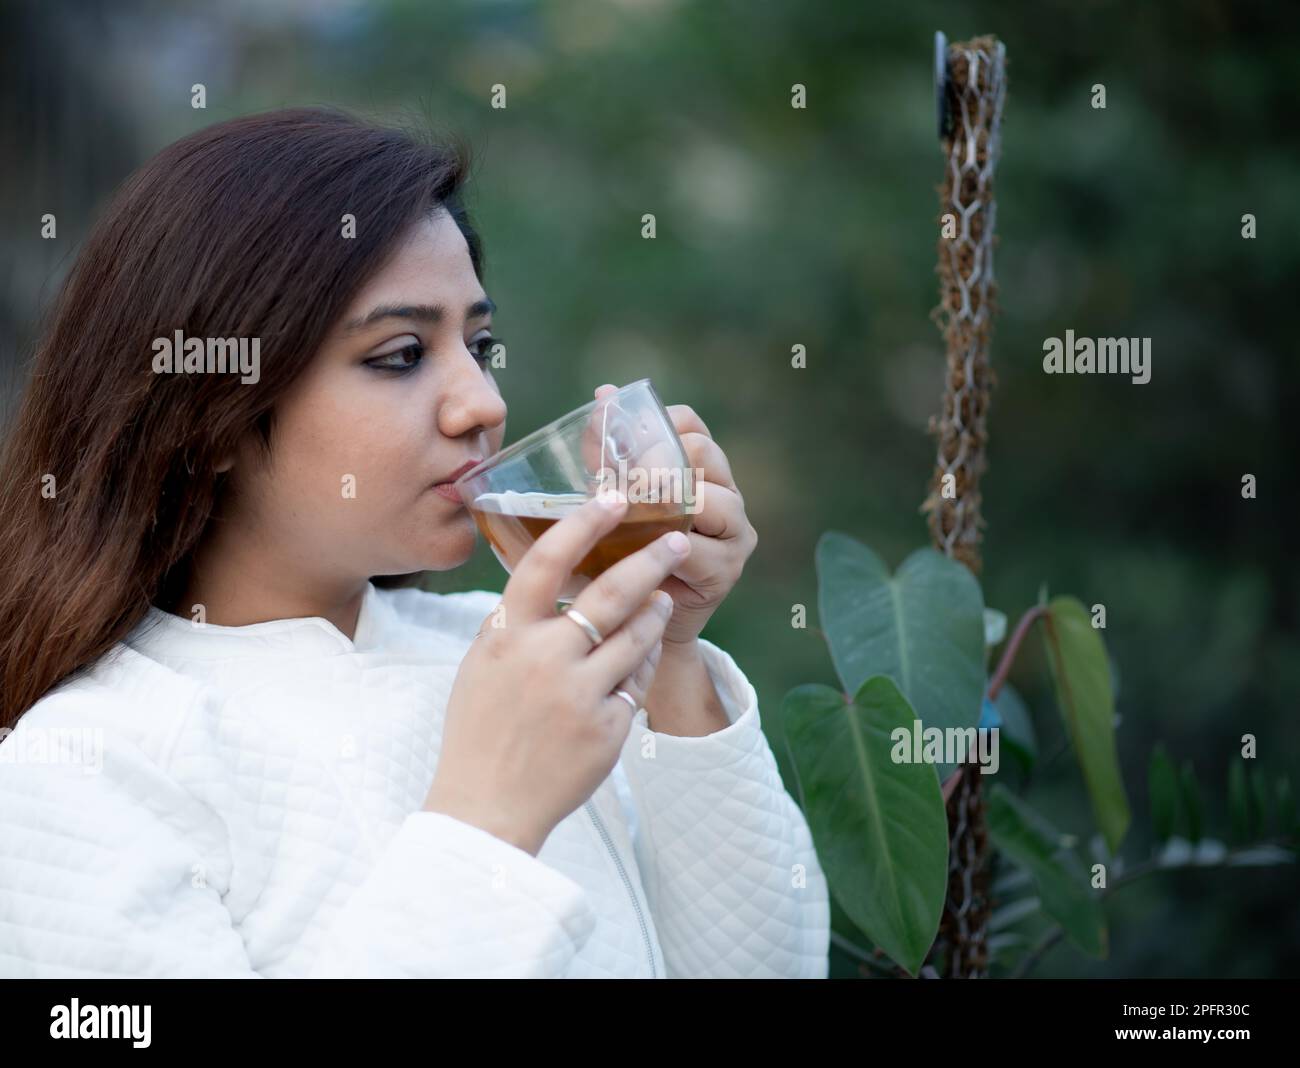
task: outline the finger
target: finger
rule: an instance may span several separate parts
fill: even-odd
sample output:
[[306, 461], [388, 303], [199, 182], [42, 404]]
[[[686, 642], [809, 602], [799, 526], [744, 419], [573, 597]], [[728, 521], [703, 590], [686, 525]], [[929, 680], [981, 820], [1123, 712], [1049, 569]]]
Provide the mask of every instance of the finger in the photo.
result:
[[669, 405], [665, 408], [673, 422], [679, 436], [689, 432], [696, 432], [712, 437], [708, 428], [695, 410], [686, 404]]
[[662, 655], [662, 640], [656, 642], [644, 660], [618, 685], [638, 698], [638, 708], [644, 707], [644, 701], [649, 692]]
[[[592, 475], [602, 475], [607, 485], [615, 477], [632, 481], [643, 479], [650, 485], [657, 485], [666, 477], [690, 465], [685, 449], [679, 442], [679, 435], [667, 435], [653, 430], [653, 418], [647, 424], [647, 413], [634, 407], [626, 409], [617, 396], [617, 388], [607, 383], [596, 388], [593, 408], [584, 427], [581, 449], [584, 466]], [[620, 481], [616, 486], [631, 497], [633, 493]]]
[[505, 615], [503, 607], [504, 602], [499, 600], [497, 604], [487, 615], [479, 626], [472, 640], [476, 640], [491, 630], [502, 628]]
[[699, 535], [689, 535], [692, 539], [692, 552], [671, 574], [662, 587], [674, 595], [679, 591], [670, 584], [674, 577], [698, 592], [711, 591], [716, 585], [729, 583], [738, 577], [748, 554], [739, 550], [737, 541], [727, 541]]
[[661, 638], [652, 648], [647, 656], [632, 674], [628, 677], [628, 681], [636, 692], [643, 697], [648, 695], [649, 691], [662, 656], [663, 643]]
[[524, 553], [501, 595], [510, 620], [534, 620], [554, 616], [556, 602], [564, 585], [576, 567], [601, 537], [615, 527], [627, 510], [627, 500], [619, 494], [612, 503], [604, 497], [594, 497], [553, 525]]
[[[601, 718], [601, 726], [620, 747], [624, 744], [630, 732], [636, 713], [643, 706], [644, 697], [628, 691], [633, 700], [631, 703], [612, 690], [598, 707], [597, 711]], [[633, 703], [638, 707], [634, 710]]]
[[[685, 554], [676, 553], [669, 545], [670, 534], [666, 534], [620, 560], [599, 575], [577, 595], [573, 605], [607, 639], [645, 603], [647, 598], [679, 564]], [[575, 620], [568, 626], [574, 631], [570, 640], [575, 652], [590, 644], [591, 640], [580, 627], [574, 626]], [[631, 670], [635, 661], [619, 674], [611, 676], [611, 682]]]
[[600, 475], [602, 468], [608, 467], [617, 471], [617, 457], [610, 445], [611, 420], [617, 425], [617, 416], [621, 409], [615, 396], [616, 389], [598, 391], [596, 400], [586, 420], [581, 441], [581, 455], [586, 472], [593, 476]]
[[[661, 656], [662, 640], [655, 645], [644, 661], [616, 687], [628, 693], [635, 699], [637, 712], [644, 708]], [[622, 701], [628, 712], [633, 711], [626, 701]]]
[[582, 661], [580, 669], [591, 676], [593, 684], [610, 691], [635, 672], [661, 640], [673, 607], [672, 598], [664, 592], [655, 590], [631, 617]]
[[691, 521], [691, 529], [687, 536], [691, 538], [693, 548], [699, 545], [696, 537], [728, 540], [749, 535], [751, 528], [747, 517], [743, 500], [736, 491], [707, 481], [696, 481], [695, 486], [695, 511], [687, 514]]
[[690, 466], [703, 472], [703, 479], [738, 493], [728, 459], [722, 449], [710, 436], [694, 431], [679, 435], [687, 453]]
[[[617, 486], [635, 499], [636, 495], [631, 488], [637, 480], [641, 480], [648, 489], [641, 497], [653, 499], [655, 495], [651, 487], [664, 485], [670, 482], [676, 472], [691, 466], [684, 446], [679, 446], [678, 441], [667, 435], [666, 426], [664, 435], [638, 442], [638, 449], [626, 461], [626, 486], [622, 483]], [[618, 459], [609, 460], [607, 451], [607, 462], [622, 479], [623, 475]]]

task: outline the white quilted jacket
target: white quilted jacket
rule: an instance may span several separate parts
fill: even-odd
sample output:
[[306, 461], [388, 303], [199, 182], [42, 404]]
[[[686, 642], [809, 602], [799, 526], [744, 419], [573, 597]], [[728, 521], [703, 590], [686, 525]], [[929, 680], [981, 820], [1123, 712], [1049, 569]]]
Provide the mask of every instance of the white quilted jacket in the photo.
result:
[[555, 827], [536, 858], [475, 826], [421, 808], [436, 769], [446, 704], [459, 661], [500, 596], [487, 591], [442, 595], [368, 587], [353, 641], [322, 618], [286, 619], [240, 627], [196, 626], [158, 609], [84, 677], [65, 683], [32, 707], [0, 746], [0, 977], [823, 977], [828, 973], [829, 905], [826, 883], [803, 815], [784, 788], [760, 724], [755, 690], [726, 651], [700, 640], [731, 724], [704, 738], [651, 733], [639, 711], [617, 766], [589, 800]]

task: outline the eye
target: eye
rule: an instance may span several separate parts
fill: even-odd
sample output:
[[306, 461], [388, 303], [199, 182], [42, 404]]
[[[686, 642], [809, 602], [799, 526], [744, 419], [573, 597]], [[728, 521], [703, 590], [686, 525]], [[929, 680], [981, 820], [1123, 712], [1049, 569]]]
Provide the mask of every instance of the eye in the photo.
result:
[[380, 371], [400, 373], [406, 373], [418, 366], [424, 355], [424, 347], [421, 342], [415, 341], [402, 348], [365, 361], [365, 365]]
[[470, 345], [471, 352], [477, 360], [490, 360], [493, 347], [503, 343], [503, 339], [489, 335], [475, 340]]

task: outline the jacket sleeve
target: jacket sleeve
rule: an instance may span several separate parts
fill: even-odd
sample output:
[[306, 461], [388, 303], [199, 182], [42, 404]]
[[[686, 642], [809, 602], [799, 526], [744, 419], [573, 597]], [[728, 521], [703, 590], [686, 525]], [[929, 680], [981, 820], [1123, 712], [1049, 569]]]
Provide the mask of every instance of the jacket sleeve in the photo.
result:
[[637, 712], [620, 760], [634, 801], [634, 847], [670, 977], [823, 978], [828, 974], [829, 900], [826, 881], [804, 815], [787, 791], [761, 726], [755, 689], [726, 652], [700, 638], [705, 663], [727, 711], [729, 726], [703, 737], [682, 737], [649, 730], [646, 710]]
[[[101, 694], [55, 693], [32, 707], [0, 745], [0, 977], [184, 977], [259, 978], [223, 900], [232, 871], [225, 821], [167, 772], [165, 754], [147, 738], [114, 727], [113, 699]], [[321, 940], [309, 977], [559, 977], [594, 928], [595, 912], [580, 886], [513, 845], [447, 815], [420, 811], [405, 817]], [[87, 761], [85, 742], [98, 731], [100, 760]]]

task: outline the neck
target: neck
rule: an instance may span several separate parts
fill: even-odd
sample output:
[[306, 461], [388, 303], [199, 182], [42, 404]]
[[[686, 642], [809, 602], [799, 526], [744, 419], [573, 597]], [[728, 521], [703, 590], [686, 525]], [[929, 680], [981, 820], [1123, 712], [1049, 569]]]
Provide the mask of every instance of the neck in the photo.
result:
[[280, 619], [312, 617], [324, 618], [352, 640], [367, 585], [366, 578], [341, 578], [308, 571], [303, 561], [275, 558], [220, 533], [222, 524], [215, 524], [217, 531], [196, 550], [187, 585], [173, 612], [193, 618], [196, 605], [202, 605], [206, 622], [222, 626], [240, 626]]

